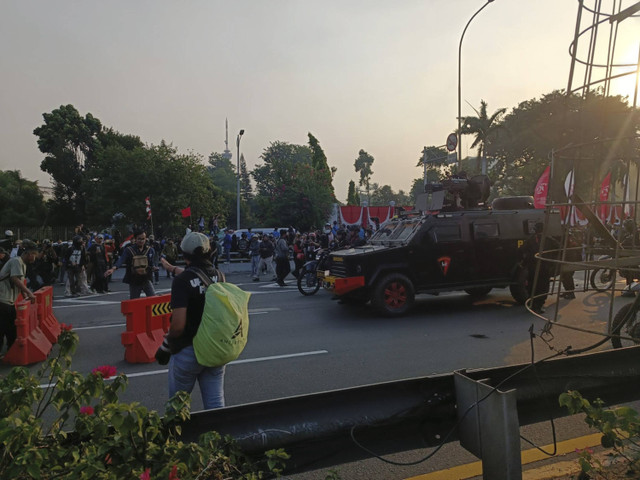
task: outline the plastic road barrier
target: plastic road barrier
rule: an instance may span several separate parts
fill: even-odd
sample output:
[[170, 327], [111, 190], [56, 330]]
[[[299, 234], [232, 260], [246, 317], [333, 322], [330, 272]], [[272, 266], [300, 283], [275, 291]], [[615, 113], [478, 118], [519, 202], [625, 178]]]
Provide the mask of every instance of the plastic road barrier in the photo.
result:
[[126, 316], [126, 331], [121, 334], [121, 341], [125, 349], [125, 360], [130, 363], [150, 363], [155, 361], [155, 354], [163, 339], [164, 335], [169, 329], [171, 313], [170, 303], [171, 295], [167, 294], [162, 296], [146, 297], [130, 300], [126, 300], [121, 303], [121, 312]]
[[44, 361], [47, 357], [52, 348], [52, 343], [38, 326], [39, 322], [38, 315], [38, 306], [27, 300], [23, 300], [16, 303], [16, 319], [17, 339], [7, 352], [2, 363], [13, 365], [27, 365], [39, 362]]
[[57, 343], [58, 337], [61, 332], [61, 327], [56, 318], [53, 312], [53, 288], [50, 286], [40, 288], [40, 289], [33, 293], [36, 297], [37, 314], [40, 328], [43, 332], [49, 341], [53, 344]]

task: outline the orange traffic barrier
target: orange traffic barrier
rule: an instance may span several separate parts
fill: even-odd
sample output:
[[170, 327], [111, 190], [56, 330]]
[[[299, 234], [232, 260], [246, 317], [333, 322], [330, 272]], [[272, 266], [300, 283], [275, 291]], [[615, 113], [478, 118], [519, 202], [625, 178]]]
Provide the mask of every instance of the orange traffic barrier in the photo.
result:
[[39, 362], [44, 361], [47, 357], [52, 348], [52, 344], [38, 326], [38, 310], [37, 306], [29, 301], [24, 301], [16, 302], [16, 310], [17, 316], [15, 321], [17, 332], [17, 338], [3, 359], [3, 362], [11, 365], [27, 365]]
[[171, 295], [167, 294], [162, 296], [146, 297], [130, 300], [126, 300], [121, 303], [121, 312], [126, 316], [126, 331], [121, 334], [121, 342], [125, 349], [125, 360], [130, 363], [150, 363], [155, 361], [155, 353], [162, 342], [164, 335], [169, 329], [171, 313], [170, 303]]
[[61, 332], [61, 327], [53, 313], [52, 305], [53, 301], [53, 288], [50, 286], [40, 288], [40, 289], [35, 292], [38, 319], [40, 328], [43, 332], [49, 341], [53, 344], [57, 343], [58, 337]]

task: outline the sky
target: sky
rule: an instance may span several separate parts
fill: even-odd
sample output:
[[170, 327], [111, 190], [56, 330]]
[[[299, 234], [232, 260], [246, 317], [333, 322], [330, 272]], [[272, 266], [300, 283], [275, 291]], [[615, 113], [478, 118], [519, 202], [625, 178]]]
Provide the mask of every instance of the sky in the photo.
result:
[[[485, 2], [481, 0], [109, 0], [0, 0], [0, 170], [19, 169], [24, 177], [48, 187], [51, 178], [38, 168], [43, 158], [32, 130], [43, 123], [42, 114], [71, 103], [84, 115], [89, 113], [121, 133], [138, 135], [146, 144], [171, 143], [182, 153], [194, 152], [204, 157], [225, 150], [225, 118], [229, 125], [229, 148], [236, 159], [236, 136], [241, 128], [246, 130], [239, 146], [249, 169], [261, 163], [260, 155], [274, 140], [306, 145], [309, 131], [318, 139], [331, 167], [338, 168], [333, 181], [338, 199], [345, 202], [349, 180], [359, 181], [353, 165], [361, 148], [374, 157], [372, 182], [408, 192], [414, 179], [422, 176], [422, 169], [416, 166], [424, 146], [442, 146], [457, 126], [458, 45], [465, 24]], [[462, 46], [461, 65], [462, 115], [472, 115], [484, 99], [490, 114], [499, 108], [511, 109], [520, 103], [567, 86], [570, 65], [569, 46], [576, 28], [577, 0], [494, 0], [476, 16], [466, 32]], [[637, 61], [640, 32], [640, 19], [630, 19], [627, 38], [620, 35], [617, 53]], [[471, 137], [463, 139], [463, 154], [470, 154]], [[623, 6], [632, 5], [636, 0], [623, 0]]]

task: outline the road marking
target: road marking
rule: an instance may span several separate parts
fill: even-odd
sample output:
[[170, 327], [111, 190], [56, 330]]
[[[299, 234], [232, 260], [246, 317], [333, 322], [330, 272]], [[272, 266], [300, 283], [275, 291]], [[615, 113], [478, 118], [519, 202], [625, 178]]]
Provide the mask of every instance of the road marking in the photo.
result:
[[[448, 469], [407, 478], [406, 480], [463, 480], [482, 475], [482, 462], [475, 462]], [[600, 445], [602, 434], [598, 433], [571, 439], [557, 443], [557, 450], [556, 457], [562, 455], [575, 452], [576, 450]], [[527, 450], [521, 452], [521, 460], [523, 465], [535, 462], [540, 460], [553, 458], [534, 448]], [[546, 451], [553, 451], [553, 444], [540, 447]], [[527, 478], [527, 471], [523, 471], [523, 478]]]
[[[317, 351], [313, 351], [290, 354], [279, 355], [266, 357], [261, 357], [250, 359], [236, 360], [231, 362], [227, 365], [239, 364], [254, 363], [275, 360], [294, 358], [325, 354], [330, 353], [326, 350], [319, 350]], [[130, 373], [122, 372], [129, 378], [164, 374], [168, 373], [168, 369], [164, 369], [160, 370], [157, 370], [145, 372], [140, 372]], [[41, 384], [39, 388], [47, 388], [56, 384]]]

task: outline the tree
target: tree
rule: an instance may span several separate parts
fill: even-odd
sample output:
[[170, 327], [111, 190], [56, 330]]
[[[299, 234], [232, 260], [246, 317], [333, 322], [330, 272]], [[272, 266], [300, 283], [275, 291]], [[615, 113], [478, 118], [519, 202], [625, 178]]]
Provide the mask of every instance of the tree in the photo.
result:
[[0, 171], [0, 225], [13, 226], [11, 225], [28, 226], [34, 226], [41, 225], [46, 216], [46, 208], [41, 194], [38, 187], [37, 182], [28, 181], [21, 176], [21, 172], [17, 170], [10, 171]]
[[255, 167], [252, 174], [256, 182], [256, 217], [274, 225], [292, 225], [304, 230], [322, 225], [328, 218], [334, 199], [330, 179], [324, 169], [316, 170], [312, 164], [312, 150], [306, 146], [294, 145], [279, 141], [271, 143], [261, 156], [264, 164]]
[[354, 162], [355, 171], [360, 174], [360, 178], [359, 185], [364, 186], [367, 193], [368, 200], [370, 201], [370, 179], [373, 173], [371, 167], [374, 161], [374, 158], [361, 148], [358, 158]]
[[92, 181], [87, 208], [93, 223], [108, 225], [114, 213], [122, 212], [131, 223], [142, 225], [146, 223], [146, 214], [143, 202], [147, 196], [151, 197], [154, 226], [176, 227], [182, 223], [180, 211], [188, 206], [195, 212], [220, 213], [224, 217], [228, 213], [222, 191], [213, 184], [200, 157], [192, 154], [180, 155], [172, 145], [161, 142], [159, 146], [139, 147], [129, 150], [119, 145], [112, 145], [101, 151], [92, 168], [87, 171]]
[[[612, 171], [612, 186], [620, 181], [626, 172], [626, 159], [637, 157], [638, 140], [635, 136], [640, 128], [640, 111], [632, 109], [621, 96], [607, 97], [597, 92], [591, 92], [585, 96], [568, 95], [561, 91], [554, 91], [537, 99], [533, 99], [522, 102], [504, 117], [503, 127], [487, 147], [487, 153], [493, 156], [495, 160], [491, 170], [494, 194], [511, 195], [531, 195], [542, 171], [549, 165], [551, 152], [570, 145], [575, 146], [571, 151], [555, 155], [557, 160], [567, 159], [557, 164], [552, 187], [554, 198], [562, 200], [564, 195], [564, 179], [571, 169], [577, 169], [575, 190], [585, 199], [597, 198], [600, 184], [608, 171]], [[603, 141], [603, 139], [617, 139], [617, 141]]]
[[312, 153], [312, 166], [317, 172], [323, 176], [326, 176], [331, 188], [332, 194], [334, 191], [332, 180], [335, 170], [329, 168], [326, 156], [317, 139], [309, 132], [308, 135], [308, 143]]
[[347, 201], [347, 205], [360, 205], [360, 198], [355, 186], [355, 183], [352, 179], [349, 183], [348, 190]]
[[481, 162], [481, 173], [486, 175], [487, 171], [486, 150], [487, 145], [496, 134], [497, 131], [504, 127], [500, 123], [501, 118], [506, 112], [506, 108], [500, 108], [489, 117], [487, 114], [487, 103], [482, 99], [479, 111], [475, 109], [477, 117], [465, 117], [461, 130], [462, 134], [475, 135], [475, 139], [470, 148], [478, 148], [477, 159], [478, 167]]
[[249, 202], [252, 198], [252, 191], [253, 191], [251, 183], [250, 176], [247, 170], [246, 162], [243, 154], [241, 154], [240, 159], [240, 183], [241, 197], [245, 202]]
[[373, 193], [371, 195], [371, 205], [383, 206], [384, 205], [390, 205], [392, 201], [397, 205], [407, 205], [415, 203], [410, 197], [401, 190], [396, 193], [389, 185], [380, 186], [376, 183], [372, 183], [371, 188]]
[[54, 186], [54, 209], [69, 220], [80, 222], [85, 221], [85, 192], [83, 185], [85, 178], [85, 170], [94, 161], [100, 144], [98, 136], [102, 129], [100, 121], [89, 113], [83, 118], [72, 105], [66, 105], [43, 115], [44, 125], [36, 128], [33, 133], [38, 137], [38, 148], [47, 155], [41, 164], [41, 169], [53, 176]]
[[[430, 146], [424, 149], [420, 157], [416, 166], [425, 169], [425, 162], [426, 164], [426, 182], [429, 183], [437, 182], [453, 173], [454, 165], [448, 164], [448, 151], [442, 147]], [[425, 192], [423, 187], [420, 193]]]
[[235, 169], [230, 160], [220, 153], [216, 152], [212, 152], [209, 157], [209, 166], [207, 167], [207, 171], [213, 182], [221, 190], [235, 194], [237, 190], [237, 182]]

